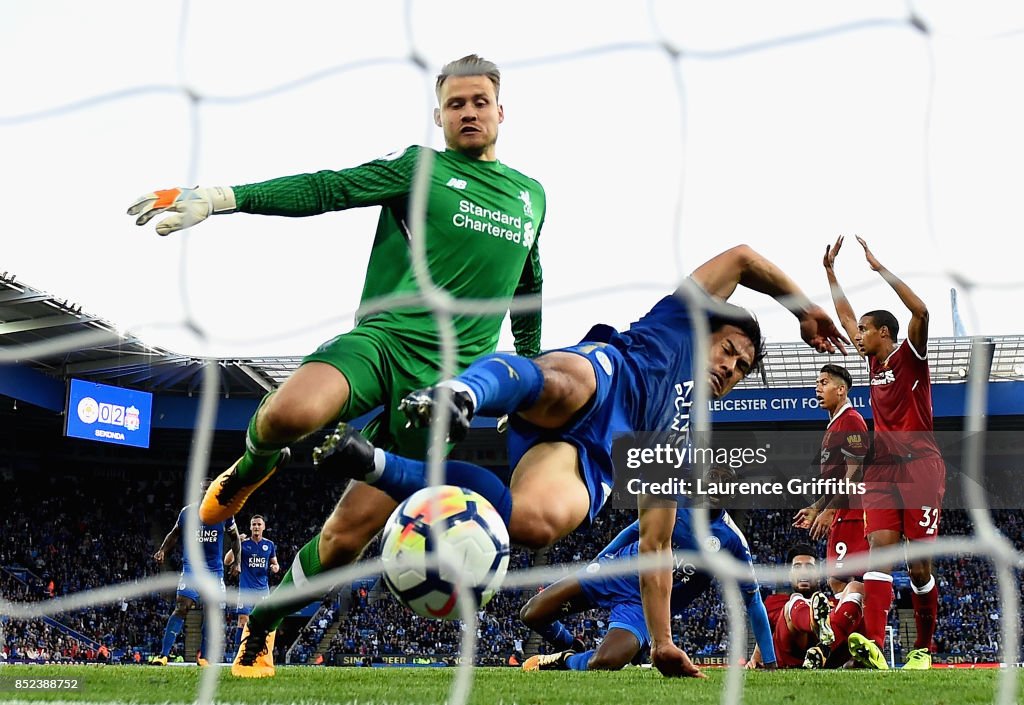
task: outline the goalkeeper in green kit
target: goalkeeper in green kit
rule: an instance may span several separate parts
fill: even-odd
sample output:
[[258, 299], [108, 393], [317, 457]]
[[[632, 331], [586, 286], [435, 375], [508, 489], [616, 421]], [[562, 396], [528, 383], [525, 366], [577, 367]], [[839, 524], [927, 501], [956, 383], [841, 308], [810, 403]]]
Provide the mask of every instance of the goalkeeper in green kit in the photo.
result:
[[[504, 110], [498, 102], [500, 73], [494, 64], [473, 54], [447, 64], [437, 78], [434, 121], [443, 130], [446, 150], [434, 153], [426, 206], [425, 253], [431, 281], [457, 299], [510, 299], [515, 295], [539, 295], [542, 281], [537, 242], [545, 216], [546, 196], [540, 183], [495, 160], [495, 145]], [[200, 520], [214, 524], [238, 513], [249, 496], [289, 459], [288, 445], [337, 420], [353, 419], [383, 405], [383, 411], [364, 431], [377, 445], [407, 456], [425, 458], [428, 445], [427, 429], [405, 428], [405, 417], [396, 411], [405, 394], [440, 382], [440, 337], [433, 313], [424, 303], [366, 314], [351, 331], [322, 344], [279, 388], [266, 396], [248, 425], [245, 454], [213, 482], [200, 505]], [[155, 225], [162, 236], [194, 225], [213, 214], [237, 212], [298, 217], [363, 206], [382, 207], [361, 297], [364, 302], [388, 295], [413, 295], [419, 291], [411, 266], [409, 215], [412, 186], [423, 147], [412, 147], [351, 169], [290, 176], [245, 186], [162, 190], [142, 196], [128, 211], [142, 226], [161, 213], [170, 214]], [[285, 590], [327, 570], [355, 561], [397, 505], [387, 494], [359, 481], [351, 483], [317, 536], [303, 547], [277, 590]], [[231, 672], [244, 677], [273, 676], [273, 633], [287, 614], [309, 602], [308, 597], [253, 609]], [[504, 315], [453, 315], [459, 371], [495, 349]], [[540, 353], [540, 312], [512, 313], [516, 352], [529, 357]]]

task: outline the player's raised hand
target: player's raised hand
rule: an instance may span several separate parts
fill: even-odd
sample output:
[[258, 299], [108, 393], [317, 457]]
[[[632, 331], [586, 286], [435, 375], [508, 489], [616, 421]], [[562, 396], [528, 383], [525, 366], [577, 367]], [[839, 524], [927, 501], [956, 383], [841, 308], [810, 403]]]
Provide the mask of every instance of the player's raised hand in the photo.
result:
[[163, 550], [158, 550], [153, 554], [153, 558], [155, 562], [160, 565], [164, 562], [165, 555]]
[[665, 677], [689, 677], [704, 678], [708, 677], [695, 666], [684, 651], [680, 649], [673, 643], [659, 643], [653, 646], [651, 652], [651, 662]]
[[856, 236], [857, 241], [862, 247], [864, 251], [866, 259], [870, 267], [876, 272], [882, 270], [884, 267], [877, 259], [870, 250], [865, 240], [859, 236]]
[[794, 517], [792, 526], [795, 528], [804, 529], [809, 529], [812, 523], [818, 514], [818, 511], [815, 507], [811, 506], [800, 509]]
[[819, 514], [810, 525], [809, 532], [810, 538], [816, 541], [825, 538], [828, 534], [836, 511], [833, 509], [827, 509]]
[[849, 344], [849, 340], [843, 336], [827, 313], [819, 306], [811, 304], [799, 317], [801, 338], [810, 346], [819, 352], [835, 353], [838, 349], [845, 356], [846, 350], [843, 344]]
[[840, 235], [832, 246], [826, 245], [825, 255], [823, 259], [823, 265], [826, 270], [833, 270], [835, 259], [840, 250], [844, 240], [844, 236]]
[[137, 217], [136, 224], [140, 226], [144, 225], [157, 215], [164, 213], [172, 214], [156, 224], [156, 232], [162, 236], [190, 227], [203, 221], [212, 214], [233, 212], [237, 207], [233, 190], [229, 187], [197, 188], [175, 188], [155, 191], [139, 197], [129, 208], [127, 214]]

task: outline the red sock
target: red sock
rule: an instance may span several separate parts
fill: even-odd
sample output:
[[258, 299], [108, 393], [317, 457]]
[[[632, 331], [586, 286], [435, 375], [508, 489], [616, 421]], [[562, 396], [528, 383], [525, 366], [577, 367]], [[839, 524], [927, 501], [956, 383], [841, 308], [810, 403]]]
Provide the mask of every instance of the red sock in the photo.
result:
[[930, 649], [936, 626], [938, 606], [938, 593], [937, 586], [933, 576], [929, 582], [931, 588], [923, 594], [912, 591], [912, 602], [914, 609], [914, 614], [917, 630], [917, 637], [913, 648], [921, 648]]
[[810, 606], [809, 602], [805, 600], [798, 600], [793, 603], [790, 613], [790, 617], [794, 632], [813, 633], [813, 629]]
[[835, 635], [835, 644], [843, 644], [847, 641], [849, 634], [856, 630], [863, 617], [863, 610], [860, 604], [853, 600], [848, 600], [841, 603], [835, 608], [830, 617], [830, 624]]
[[889, 612], [895, 597], [893, 589], [891, 575], [875, 571], [864, 574], [865, 595], [864, 614], [864, 622], [865, 636], [875, 642], [881, 649], [884, 645], [885, 635]]

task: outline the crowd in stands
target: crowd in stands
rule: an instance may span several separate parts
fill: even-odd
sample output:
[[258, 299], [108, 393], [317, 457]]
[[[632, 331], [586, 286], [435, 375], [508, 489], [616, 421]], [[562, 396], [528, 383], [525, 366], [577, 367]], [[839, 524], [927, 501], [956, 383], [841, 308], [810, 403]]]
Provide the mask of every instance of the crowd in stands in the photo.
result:
[[291, 652], [287, 659], [290, 664], [308, 664], [317, 654], [317, 649], [324, 635], [335, 619], [336, 605], [335, 600], [329, 595], [321, 603], [319, 607], [307, 624], [301, 629], [291, 648]]
[[[160, 512], [171, 483], [146, 480], [129, 483], [115, 493], [93, 477], [62, 474], [32, 478], [32, 482], [17, 481], [13, 475], [0, 478], [0, 494], [6, 498], [7, 511], [0, 519], [0, 587], [6, 600], [39, 601], [94, 588], [141, 579], [157, 572], [155, 564], [149, 559], [154, 550], [148, 522]], [[5, 651], [36, 660], [94, 660], [100, 650], [110, 659], [133, 659], [135, 652], [148, 653], [161, 633], [171, 602], [156, 595], [129, 602], [125, 600], [54, 616], [54, 620], [86, 638], [78, 640], [40, 620], [24, 621], [10, 619], [5, 626]]]
[[[150, 558], [165, 533], [171, 528], [181, 506], [181, 479], [141, 478], [118, 480], [116, 493], [93, 477], [62, 473], [25, 483], [22, 478], [0, 474], [0, 494], [8, 500], [0, 523], [0, 591], [5, 599], [21, 602], [43, 600], [83, 590], [146, 578], [162, 570]], [[323, 605], [305, 627], [300, 628], [290, 659], [292, 663], [340, 663], [352, 654], [371, 660], [390, 655], [421, 656], [444, 661], [456, 659], [462, 635], [462, 623], [423, 619], [402, 607], [372, 578]], [[86, 640], [79, 640], [43, 620], [8, 619], [0, 623], [5, 660], [131, 662], [156, 651], [174, 601], [172, 593], [129, 599], [53, 617]], [[992, 660], [999, 652], [1001, 610], [991, 563], [981, 558], [958, 554], [935, 561], [942, 602], [936, 644], [940, 652], [977, 660]], [[336, 500], [336, 491], [326, 491], [312, 473], [296, 473], [265, 496], [256, 495], [238, 525], [247, 532], [249, 511], [267, 515], [267, 536], [277, 543], [280, 562], [285, 569], [301, 546], [316, 532]], [[499, 592], [479, 614], [477, 663], [506, 664], [511, 656], [520, 659], [531, 634], [518, 620], [519, 609], [537, 588]], [[723, 654], [727, 647], [728, 620], [720, 594], [715, 588], [674, 619], [677, 642], [692, 655]], [[791, 514], [781, 509], [747, 513], [745, 531], [756, 564], [783, 563], [789, 546], [807, 536], [791, 527]], [[554, 565], [587, 563], [624, 526], [635, 519], [635, 512], [608, 509], [589, 527], [573, 533], [548, 550], [545, 561]], [[568, 629], [592, 646], [607, 629], [607, 613], [595, 611], [566, 618]], [[1024, 544], [1024, 520], [1012, 510], [995, 510], [996, 523], [1020, 549]], [[965, 511], [951, 510], [943, 513], [943, 535], [970, 535], [973, 529]], [[531, 552], [513, 549], [510, 571], [530, 567], [535, 559]], [[180, 548], [163, 570], [180, 570]], [[338, 629], [321, 653], [321, 643], [331, 627]], [[897, 610], [892, 610], [893, 626], [899, 631]], [[545, 648], [534, 638], [532, 648]]]

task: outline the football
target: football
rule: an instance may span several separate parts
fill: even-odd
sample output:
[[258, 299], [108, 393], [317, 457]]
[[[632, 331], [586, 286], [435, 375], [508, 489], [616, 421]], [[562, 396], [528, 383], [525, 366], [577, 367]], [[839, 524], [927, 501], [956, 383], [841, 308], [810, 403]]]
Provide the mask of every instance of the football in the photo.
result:
[[[459, 576], [473, 589], [478, 607], [486, 604], [499, 588], [506, 574], [509, 560], [509, 537], [507, 529], [499, 514], [487, 499], [468, 489], [447, 485], [420, 489], [398, 506], [385, 525], [382, 543], [383, 580], [399, 601], [421, 616], [447, 620], [459, 618], [457, 583]], [[428, 567], [428, 558], [436, 550], [443, 564]], [[437, 545], [432, 527], [437, 527]]]

